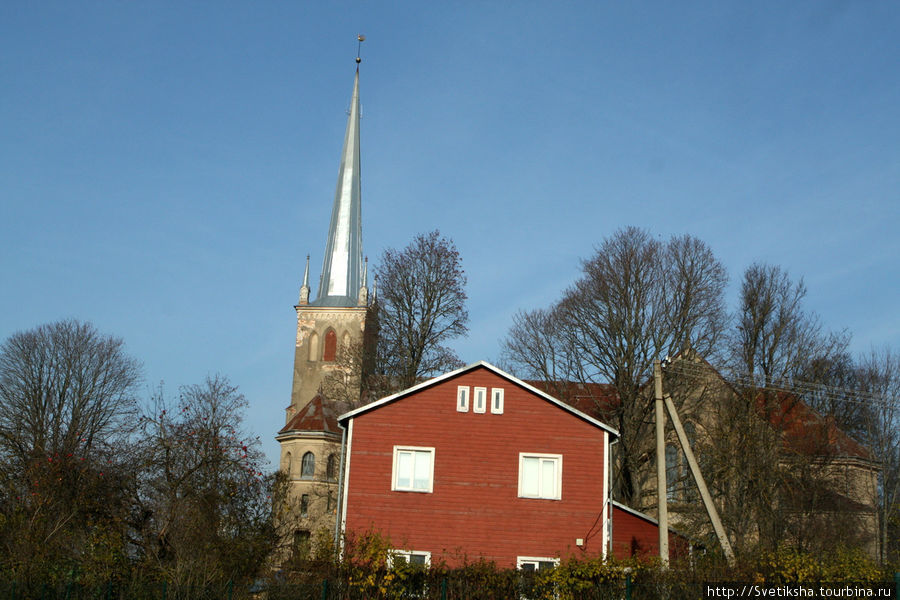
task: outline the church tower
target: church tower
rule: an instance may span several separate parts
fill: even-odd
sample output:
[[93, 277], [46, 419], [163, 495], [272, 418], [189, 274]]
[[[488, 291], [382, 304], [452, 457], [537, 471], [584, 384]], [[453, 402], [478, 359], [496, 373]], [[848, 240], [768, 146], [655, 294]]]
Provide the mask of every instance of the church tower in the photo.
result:
[[308, 548], [311, 535], [320, 529], [334, 526], [337, 504], [337, 486], [341, 436], [337, 421], [340, 404], [359, 401], [361, 357], [369, 310], [366, 264], [362, 252], [360, 164], [359, 57], [357, 64], [334, 201], [317, 295], [310, 301], [309, 261], [307, 257], [298, 303], [294, 306], [297, 316], [296, 340], [291, 400], [286, 412], [286, 425], [276, 435], [281, 447], [281, 467], [290, 481], [290, 494], [297, 524], [294, 535], [294, 554], [302, 556]]

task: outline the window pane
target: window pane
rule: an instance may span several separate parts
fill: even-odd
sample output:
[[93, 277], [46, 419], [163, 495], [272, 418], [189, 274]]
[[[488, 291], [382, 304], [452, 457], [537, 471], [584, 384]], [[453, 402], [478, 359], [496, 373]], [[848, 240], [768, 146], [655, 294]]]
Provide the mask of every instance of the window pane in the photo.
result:
[[412, 452], [398, 452], [397, 471], [397, 488], [408, 489], [412, 487]]
[[542, 483], [541, 497], [546, 498], [556, 498], [556, 462], [552, 459], [543, 459], [541, 466], [541, 485]]
[[522, 495], [532, 497], [538, 497], [540, 494], [539, 479], [539, 458], [526, 457], [522, 459]]
[[335, 481], [337, 478], [337, 471], [338, 467], [337, 458], [335, 454], [330, 454], [327, 460], [326, 476], [329, 481]]
[[415, 452], [415, 479], [414, 488], [416, 489], [427, 490], [429, 487], [431, 455], [429, 452]]
[[483, 413], [486, 411], [487, 393], [487, 388], [474, 388], [474, 411], [479, 413]]
[[410, 564], [419, 565], [426, 565], [426, 555], [422, 554], [411, 554], [409, 558]]

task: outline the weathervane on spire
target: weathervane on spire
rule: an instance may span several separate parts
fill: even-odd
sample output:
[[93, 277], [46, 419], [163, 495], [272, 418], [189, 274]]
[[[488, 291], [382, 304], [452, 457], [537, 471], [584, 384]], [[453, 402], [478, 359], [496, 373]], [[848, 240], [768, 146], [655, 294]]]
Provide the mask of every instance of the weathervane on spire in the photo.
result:
[[356, 60], [357, 64], [361, 63], [360, 53], [361, 43], [366, 40], [365, 35], [359, 33], [357, 37], [358, 41], [358, 50]]

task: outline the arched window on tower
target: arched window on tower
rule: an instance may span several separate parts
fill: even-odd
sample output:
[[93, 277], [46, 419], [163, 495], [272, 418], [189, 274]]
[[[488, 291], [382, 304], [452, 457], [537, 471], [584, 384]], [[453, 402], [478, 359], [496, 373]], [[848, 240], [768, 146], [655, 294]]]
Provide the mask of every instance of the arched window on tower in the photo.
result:
[[334, 330], [329, 330], [325, 335], [323, 356], [322, 360], [325, 361], [330, 362], [335, 360], [337, 347], [337, 336]]
[[309, 355], [308, 360], [313, 361], [318, 361], [318, 355], [319, 337], [316, 332], [312, 332], [309, 338]]
[[307, 452], [302, 456], [301, 471], [301, 479], [313, 479], [315, 472], [315, 455], [311, 452]]
[[326, 478], [327, 480], [332, 482], [337, 480], [338, 463], [336, 454], [330, 454], [327, 459]]
[[292, 460], [292, 456], [290, 452], [286, 452], [283, 462], [283, 470], [290, 479], [291, 476]]

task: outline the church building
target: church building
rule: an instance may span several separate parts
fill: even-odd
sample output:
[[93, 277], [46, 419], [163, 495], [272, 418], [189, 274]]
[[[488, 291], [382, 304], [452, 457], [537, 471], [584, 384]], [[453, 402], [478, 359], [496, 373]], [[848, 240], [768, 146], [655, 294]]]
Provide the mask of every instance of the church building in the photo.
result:
[[336, 518], [341, 435], [337, 420], [340, 410], [360, 399], [359, 363], [351, 357], [360, 355], [370, 320], [370, 311], [366, 263], [363, 259], [361, 221], [360, 152], [359, 69], [357, 65], [336, 190], [317, 295], [311, 300], [308, 255], [296, 309], [297, 322], [292, 392], [284, 426], [275, 437], [280, 444], [281, 470], [287, 474], [290, 485], [291, 516], [295, 518], [294, 548], [301, 553], [309, 547], [310, 537], [323, 528], [333, 529]]

